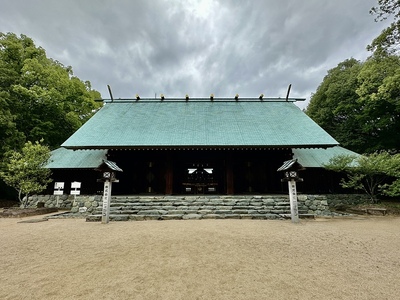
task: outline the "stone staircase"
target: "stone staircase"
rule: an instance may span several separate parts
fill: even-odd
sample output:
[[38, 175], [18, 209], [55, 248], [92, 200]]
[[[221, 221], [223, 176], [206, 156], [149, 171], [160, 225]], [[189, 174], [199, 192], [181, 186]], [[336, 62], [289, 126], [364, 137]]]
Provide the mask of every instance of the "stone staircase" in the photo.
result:
[[[202, 195], [200, 196], [112, 196], [110, 206], [110, 221], [147, 220], [170, 220], [193, 219], [281, 219], [290, 218], [290, 203], [287, 195], [241, 196], [210, 196]], [[86, 217], [86, 221], [101, 221], [102, 207], [102, 201], [92, 213]], [[298, 201], [299, 213], [300, 217], [307, 217], [314, 216], [313, 214], [309, 215], [307, 206], [304, 205], [304, 201]]]

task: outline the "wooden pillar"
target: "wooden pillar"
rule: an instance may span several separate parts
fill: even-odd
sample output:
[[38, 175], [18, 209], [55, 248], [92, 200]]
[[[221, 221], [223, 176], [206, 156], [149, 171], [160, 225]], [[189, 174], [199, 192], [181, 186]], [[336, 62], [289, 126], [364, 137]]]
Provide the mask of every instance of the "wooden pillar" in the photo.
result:
[[165, 176], [166, 182], [166, 187], [165, 194], [170, 195], [173, 193], [173, 166], [172, 155], [169, 153], [168, 152], [166, 159], [166, 172]]
[[234, 193], [234, 181], [233, 164], [233, 160], [231, 154], [229, 154], [227, 159], [226, 162], [226, 174], [227, 190], [227, 194], [229, 195], [233, 195]]

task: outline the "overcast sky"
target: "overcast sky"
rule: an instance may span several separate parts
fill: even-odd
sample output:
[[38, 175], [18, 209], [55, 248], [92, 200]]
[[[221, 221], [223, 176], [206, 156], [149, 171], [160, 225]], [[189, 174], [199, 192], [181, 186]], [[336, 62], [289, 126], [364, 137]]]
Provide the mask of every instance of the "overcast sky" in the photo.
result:
[[114, 98], [133, 98], [137, 93], [142, 97], [153, 97], [162, 93], [167, 97], [207, 97], [212, 93], [217, 97], [233, 97], [238, 94], [242, 97], [257, 97], [262, 93], [267, 97], [285, 97], [288, 85], [292, 84], [290, 97], [304, 97], [308, 102], [328, 71], [342, 61], [352, 57], [363, 61], [370, 54], [364, 49], [389, 23], [375, 23], [373, 16], [369, 15], [369, 9], [376, 4], [375, 0], [186, 0], [0, 0], [0, 31], [27, 35], [47, 51], [47, 56], [73, 68], [74, 74], [84, 81], [89, 80], [93, 88], [101, 92], [103, 98], [109, 98], [107, 84], [111, 85]]

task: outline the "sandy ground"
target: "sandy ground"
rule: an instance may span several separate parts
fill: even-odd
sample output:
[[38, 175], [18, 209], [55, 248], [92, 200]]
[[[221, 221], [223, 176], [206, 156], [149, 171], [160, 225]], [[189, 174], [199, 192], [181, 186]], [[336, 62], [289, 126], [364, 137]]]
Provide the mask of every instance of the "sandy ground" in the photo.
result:
[[294, 224], [289, 221], [241, 220], [145, 221], [133, 222], [87, 223], [82, 219], [52, 219], [46, 222], [28, 223], [18, 223], [25, 220], [40, 219], [44, 216], [19, 219], [0, 219], [0, 299], [327, 299], [400, 299], [400, 218], [386, 217], [302, 220], [300, 224]]

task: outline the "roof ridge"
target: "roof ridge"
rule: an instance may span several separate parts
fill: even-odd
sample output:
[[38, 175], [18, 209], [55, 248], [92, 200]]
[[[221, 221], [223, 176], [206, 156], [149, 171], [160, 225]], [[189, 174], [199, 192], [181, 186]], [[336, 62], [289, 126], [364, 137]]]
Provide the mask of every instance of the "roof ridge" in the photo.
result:
[[138, 99], [132, 98], [105, 99], [99, 99], [95, 101], [112, 102], [120, 103], [123, 102], [181, 102], [185, 102], [183, 103], [190, 102], [290, 102], [305, 101], [305, 98], [287, 98], [289, 99], [283, 98], [253, 98], [247, 97], [235, 99], [235, 98], [203, 98], [204, 97], [185, 99], [187, 98], [177, 98], [165, 98], [161, 99], [157, 98], [142, 98]]

